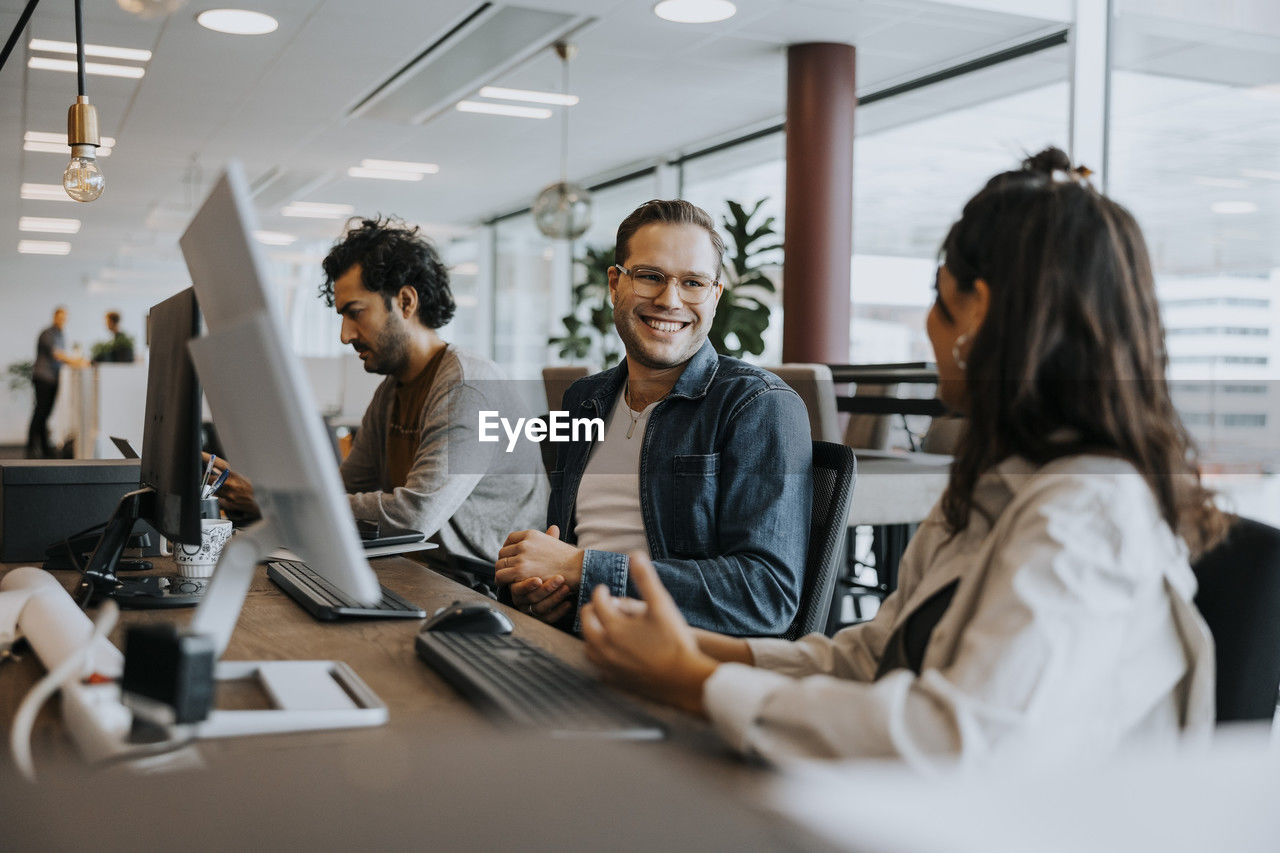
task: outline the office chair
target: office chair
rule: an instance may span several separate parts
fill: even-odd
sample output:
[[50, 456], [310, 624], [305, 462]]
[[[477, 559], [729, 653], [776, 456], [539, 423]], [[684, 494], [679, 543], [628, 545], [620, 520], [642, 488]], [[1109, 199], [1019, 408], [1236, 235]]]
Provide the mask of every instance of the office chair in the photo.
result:
[[1274, 719], [1280, 687], [1280, 530], [1250, 519], [1238, 518], [1225, 541], [1201, 557], [1192, 567], [1200, 586], [1195, 601], [1214, 637], [1217, 671], [1217, 722]]
[[845, 445], [813, 440], [813, 474], [814, 486], [809, 539], [799, 610], [783, 638], [794, 640], [809, 633], [825, 631], [835, 582], [843, 567], [845, 535], [850, 504], [856, 479], [856, 460], [853, 450]]
[[764, 368], [776, 375], [797, 393], [805, 404], [811, 427], [811, 438], [815, 441], [823, 441], [839, 443], [841, 438], [831, 368], [824, 364], [789, 363]]
[[591, 371], [583, 366], [547, 366], [542, 369], [542, 376], [548, 409], [552, 411], [563, 410], [563, 395], [575, 381], [588, 375]]

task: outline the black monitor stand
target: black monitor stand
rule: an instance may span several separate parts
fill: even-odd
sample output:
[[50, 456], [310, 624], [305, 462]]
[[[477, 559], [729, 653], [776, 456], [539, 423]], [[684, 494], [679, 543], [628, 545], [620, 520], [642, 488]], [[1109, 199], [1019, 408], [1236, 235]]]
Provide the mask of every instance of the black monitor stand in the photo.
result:
[[141, 518], [153, 518], [156, 493], [149, 487], [144, 487], [123, 496], [111, 518], [107, 521], [97, 545], [83, 571], [77, 594], [83, 603], [96, 604], [106, 597], [114, 598], [122, 609], [149, 609], [193, 606], [201, 602], [207, 581], [173, 575], [166, 575], [124, 579], [117, 576], [121, 555], [128, 543], [134, 525]]

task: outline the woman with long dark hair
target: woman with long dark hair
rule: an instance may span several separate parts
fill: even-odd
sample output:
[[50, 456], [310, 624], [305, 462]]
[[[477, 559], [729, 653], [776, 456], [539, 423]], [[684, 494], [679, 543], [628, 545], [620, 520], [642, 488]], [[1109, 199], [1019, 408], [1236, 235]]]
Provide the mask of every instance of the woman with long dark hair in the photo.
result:
[[1129, 212], [1094, 190], [1060, 150], [1048, 149], [990, 180], [965, 208], [944, 241], [927, 329], [937, 359], [940, 399], [967, 417], [946, 492], [915, 535], [899, 567], [900, 584], [872, 620], [827, 637], [815, 634], [796, 642], [736, 639], [689, 629], [644, 561], [632, 557], [632, 580], [644, 603], [596, 591], [582, 618], [588, 656], [608, 674], [650, 696], [708, 716], [736, 749], [765, 756], [979, 758], [1005, 753], [1075, 756], [1204, 733], [1213, 719], [1212, 640], [1191, 602], [1196, 585], [1187, 560], [1222, 537], [1227, 523], [1200, 482], [1191, 443], [1170, 401], [1165, 375], [1167, 361], [1151, 269], [1141, 232]]

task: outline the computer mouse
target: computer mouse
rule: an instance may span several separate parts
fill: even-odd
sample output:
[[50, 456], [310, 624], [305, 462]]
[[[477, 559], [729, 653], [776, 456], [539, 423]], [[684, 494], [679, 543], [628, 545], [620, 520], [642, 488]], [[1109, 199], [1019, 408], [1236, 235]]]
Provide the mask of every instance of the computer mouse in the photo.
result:
[[457, 601], [437, 611], [424, 622], [419, 632], [436, 631], [467, 633], [507, 634], [513, 631], [514, 625], [507, 616], [483, 603], [464, 603]]

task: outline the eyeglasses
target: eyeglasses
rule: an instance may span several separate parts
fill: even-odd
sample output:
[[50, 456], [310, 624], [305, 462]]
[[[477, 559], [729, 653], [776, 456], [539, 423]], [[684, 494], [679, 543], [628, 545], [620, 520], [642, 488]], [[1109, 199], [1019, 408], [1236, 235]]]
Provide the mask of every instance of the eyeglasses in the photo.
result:
[[641, 297], [652, 298], [660, 295], [667, 288], [670, 281], [676, 280], [681, 300], [687, 304], [699, 304], [705, 302], [716, 288], [722, 286], [718, 280], [696, 275], [673, 276], [656, 267], [638, 266], [629, 269], [615, 263], [615, 268], [622, 274], [631, 277], [634, 291]]

